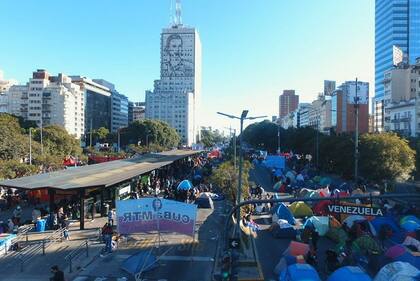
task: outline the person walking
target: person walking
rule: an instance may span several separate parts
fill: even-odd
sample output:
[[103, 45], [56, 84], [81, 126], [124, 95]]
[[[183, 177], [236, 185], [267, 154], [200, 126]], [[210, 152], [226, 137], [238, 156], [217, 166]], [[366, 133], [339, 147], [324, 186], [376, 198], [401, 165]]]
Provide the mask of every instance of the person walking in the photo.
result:
[[65, 281], [64, 276], [63, 270], [62, 272], [57, 265], [55, 265], [51, 267], [51, 271], [53, 274], [53, 276], [48, 280], [53, 281]]
[[106, 223], [102, 230], [102, 234], [105, 242], [105, 252], [107, 253], [111, 253], [112, 251], [112, 236], [113, 232], [112, 228], [109, 223]]

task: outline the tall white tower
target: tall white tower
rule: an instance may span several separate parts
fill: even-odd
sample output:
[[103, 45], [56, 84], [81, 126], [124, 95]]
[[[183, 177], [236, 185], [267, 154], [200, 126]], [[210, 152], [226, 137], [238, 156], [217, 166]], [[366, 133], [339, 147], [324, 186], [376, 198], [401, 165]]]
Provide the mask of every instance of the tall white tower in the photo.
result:
[[181, 15], [181, 8], [180, 1], [178, 0], [176, 4], [176, 12], [170, 27], [162, 29], [161, 38], [161, 57], [160, 80], [155, 80], [154, 91], [146, 91], [146, 118], [162, 120], [166, 122], [177, 131], [180, 136], [183, 143], [189, 146], [196, 142], [196, 138], [199, 132], [199, 124], [198, 120], [200, 95], [201, 89], [201, 44], [199, 35], [195, 28], [187, 27], [182, 24]]

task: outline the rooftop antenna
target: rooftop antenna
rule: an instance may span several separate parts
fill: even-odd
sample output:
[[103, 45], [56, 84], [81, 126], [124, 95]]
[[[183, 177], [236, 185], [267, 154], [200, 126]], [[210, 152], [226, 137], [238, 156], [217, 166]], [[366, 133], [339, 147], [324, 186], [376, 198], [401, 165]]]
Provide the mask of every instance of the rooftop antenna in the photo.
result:
[[175, 9], [176, 9], [175, 14], [175, 22], [174, 22], [176, 26], [182, 25], [181, 8], [181, 0], [176, 0], [176, 4]]

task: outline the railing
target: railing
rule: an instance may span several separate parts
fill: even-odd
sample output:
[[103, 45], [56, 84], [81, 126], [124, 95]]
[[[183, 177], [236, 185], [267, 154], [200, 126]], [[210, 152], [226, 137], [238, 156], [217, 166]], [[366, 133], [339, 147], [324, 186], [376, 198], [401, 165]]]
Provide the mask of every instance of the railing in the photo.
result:
[[86, 257], [89, 257], [89, 240], [85, 240], [85, 241], [81, 243], [78, 247], [68, 254], [64, 259], [69, 262], [69, 273], [72, 273], [72, 263], [74, 258], [76, 258], [85, 251], [86, 251]]
[[63, 236], [64, 228], [60, 228], [56, 230], [50, 235], [39, 242], [35, 243], [30, 246], [28, 246], [22, 251], [17, 254], [16, 258], [19, 260], [21, 272], [23, 272], [24, 268], [24, 264], [30, 260], [35, 256], [42, 252], [42, 255], [45, 255], [45, 252], [47, 248], [56, 242], [62, 242], [63, 238]]

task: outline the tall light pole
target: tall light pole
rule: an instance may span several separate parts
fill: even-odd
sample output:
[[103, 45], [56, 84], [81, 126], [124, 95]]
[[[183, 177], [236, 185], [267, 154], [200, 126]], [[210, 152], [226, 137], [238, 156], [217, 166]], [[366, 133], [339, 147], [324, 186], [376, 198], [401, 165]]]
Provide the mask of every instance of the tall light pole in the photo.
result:
[[354, 100], [355, 104], [355, 123], [355, 160], [355, 170], [354, 172], [356, 185], [358, 181], [358, 165], [359, 151], [358, 147], [359, 139], [359, 106], [358, 87], [358, 80], [356, 77], [355, 83], [356, 81], [355, 90], [355, 96]]
[[[243, 111], [240, 117], [239, 117], [232, 115], [219, 112], [217, 112], [217, 114], [222, 115], [228, 117], [232, 119], [239, 119], [240, 121], [240, 133], [239, 140], [240, 144], [239, 153], [239, 171], [238, 180], [237, 197], [236, 204], [239, 204], [241, 201], [242, 180], [243, 160], [243, 149], [242, 145], [243, 141], [243, 124], [244, 120], [252, 120], [260, 118], [264, 118], [268, 116], [247, 117], [248, 111], [249, 110], [243, 110]], [[238, 208], [236, 216], [237, 222], [239, 225], [240, 217], [240, 208]]]
[[118, 148], [117, 152], [118, 151], [119, 154], [120, 150], [120, 128], [118, 128], [117, 131], [117, 136]]
[[281, 141], [280, 136], [281, 130], [280, 126], [281, 128], [280, 123], [280, 116], [277, 122], [277, 127], [278, 131], [277, 133], [278, 143], [278, 147], [277, 152], [278, 150], [278, 155], [282, 154], [281, 153]]
[[41, 154], [42, 156], [44, 151], [43, 146], [43, 119], [42, 112], [41, 110], [41, 114], [40, 129], [40, 138], [41, 150]]

